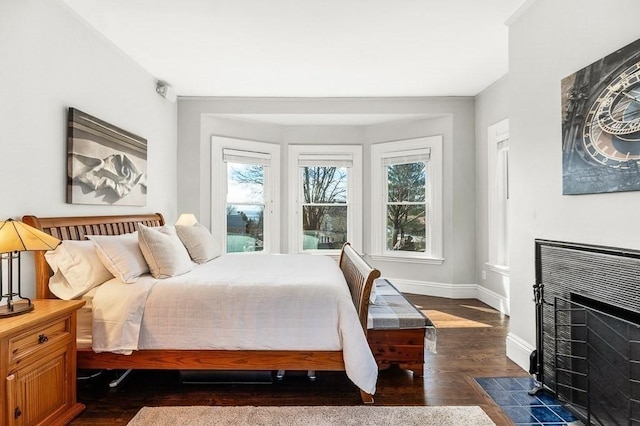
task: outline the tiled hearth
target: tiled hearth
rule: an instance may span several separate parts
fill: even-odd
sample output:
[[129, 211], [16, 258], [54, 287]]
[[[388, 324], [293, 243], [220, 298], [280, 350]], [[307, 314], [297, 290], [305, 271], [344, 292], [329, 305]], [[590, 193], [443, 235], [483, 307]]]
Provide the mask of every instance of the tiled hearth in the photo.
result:
[[510, 418], [517, 425], [543, 425], [547, 426], [556, 425], [577, 425], [582, 424], [553, 397], [540, 390], [535, 396], [528, 395], [528, 391], [534, 387], [534, 379], [527, 377], [487, 377], [474, 379], [482, 388]]

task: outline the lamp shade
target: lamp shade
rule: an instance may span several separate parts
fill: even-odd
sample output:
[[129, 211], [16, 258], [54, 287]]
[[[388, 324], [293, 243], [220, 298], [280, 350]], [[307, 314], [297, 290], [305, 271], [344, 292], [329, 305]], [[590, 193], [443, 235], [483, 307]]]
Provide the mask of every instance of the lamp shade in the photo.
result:
[[192, 226], [198, 222], [197, 219], [194, 214], [188, 213], [184, 213], [179, 216], [179, 217], [175, 224], [177, 225], [188, 226]]
[[22, 222], [11, 219], [0, 222], [0, 253], [5, 253], [18, 251], [49, 250], [54, 249], [62, 242], [54, 237], [28, 225]]

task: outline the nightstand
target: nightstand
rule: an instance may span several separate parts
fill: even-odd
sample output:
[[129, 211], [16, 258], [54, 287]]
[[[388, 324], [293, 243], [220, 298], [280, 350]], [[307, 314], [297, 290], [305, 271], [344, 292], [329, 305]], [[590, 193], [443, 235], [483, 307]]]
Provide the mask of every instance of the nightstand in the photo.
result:
[[50, 425], [65, 425], [85, 409], [85, 405], [76, 402], [76, 326], [77, 310], [84, 305], [84, 301], [52, 300], [33, 300], [34, 310], [28, 313], [8, 318], [0, 319], [0, 387], [2, 398], [0, 406], [0, 424], [11, 426]]

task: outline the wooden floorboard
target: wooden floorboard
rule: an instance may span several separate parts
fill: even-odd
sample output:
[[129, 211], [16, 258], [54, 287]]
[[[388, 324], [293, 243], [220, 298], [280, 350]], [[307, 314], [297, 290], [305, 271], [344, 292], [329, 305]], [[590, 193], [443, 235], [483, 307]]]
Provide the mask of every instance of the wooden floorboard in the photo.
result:
[[[475, 299], [451, 299], [414, 295], [406, 296], [433, 321], [437, 328], [437, 354], [427, 354], [424, 377], [414, 379], [410, 372], [395, 368], [380, 372], [375, 400], [375, 405], [422, 405], [431, 406], [454, 405], [480, 405], [497, 425], [512, 425], [509, 420], [483, 391], [473, 382], [475, 377], [504, 377], [527, 376], [527, 373], [505, 357], [505, 344], [509, 322], [509, 318]], [[281, 405], [361, 405], [359, 391], [342, 372], [318, 372], [316, 382], [310, 382], [303, 372], [288, 372], [283, 381], [273, 380], [272, 384], [182, 384], [179, 373], [174, 371], [135, 371], [116, 389], [109, 388], [108, 383], [117, 372], [108, 370], [95, 379], [79, 381], [77, 399], [88, 407], [71, 425], [125, 425], [144, 406], [209, 405], [231, 406], [246, 405], [264, 406]]]

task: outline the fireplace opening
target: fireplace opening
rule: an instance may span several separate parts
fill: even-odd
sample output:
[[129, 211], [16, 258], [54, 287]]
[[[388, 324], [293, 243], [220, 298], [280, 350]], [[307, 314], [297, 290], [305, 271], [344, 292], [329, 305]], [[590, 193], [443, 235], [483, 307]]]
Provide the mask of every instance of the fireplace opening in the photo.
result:
[[625, 318], [620, 318], [619, 314], [634, 314], [622, 309], [576, 294], [571, 294], [571, 298], [567, 300], [558, 298], [556, 302], [556, 332], [557, 337], [555, 358], [556, 364], [556, 396], [589, 424], [616, 425], [636, 424], [639, 412], [640, 382], [640, 325]]
[[614, 317], [619, 318], [634, 324], [640, 326], [640, 312], [636, 312], [608, 303], [571, 292], [570, 295], [571, 300], [594, 310], [602, 312]]

